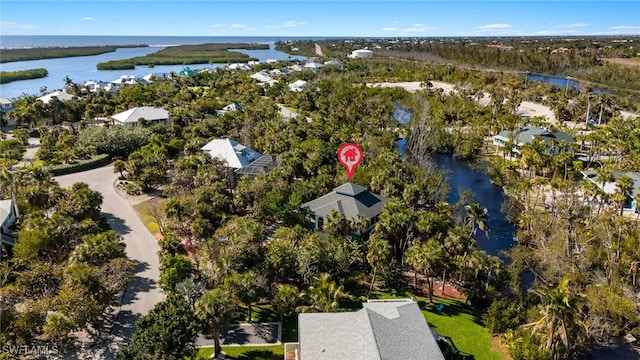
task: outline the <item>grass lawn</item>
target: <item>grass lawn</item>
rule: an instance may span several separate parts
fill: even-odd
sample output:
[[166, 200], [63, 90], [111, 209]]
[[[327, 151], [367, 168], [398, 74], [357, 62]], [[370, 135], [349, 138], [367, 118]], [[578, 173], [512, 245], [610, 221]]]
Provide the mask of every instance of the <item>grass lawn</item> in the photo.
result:
[[[273, 346], [249, 346], [223, 347], [223, 352], [227, 354], [226, 359], [245, 360], [282, 360], [284, 357], [284, 349], [283, 345], [275, 345]], [[212, 348], [200, 348], [198, 354], [198, 359], [209, 359], [214, 349]]]
[[372, 292], [372, 297], [382, 299], [407, 298], [413, 297], [420, 307], [431, 329], [441, 335], [450, 337], [455, 345], [461, 352], [473, 355], [476, 360], [507, 360], [509, 357], [495, 349], [495, 342], [490, 330], [485, 327], [482, 323], [480, 315], [467, 306], [461, 301], [456, 299], [450, 299], [434, 298], [434, 303], [444, 303], [445, 305], [441, 312], [436, 309], [436, 304], [429, 304], [427, 299], [413, 296], [408, 292], [398, 292], [390, 290], [391, 291], [376, 291]]
[[155, 198], [148, 201], [134, 205], [133, 207], [137, 214], [140, 219], [143, 223], [156, 239], [158, 239], [161, 237], [160, 230], [159, 226], [152, 215], [152, 209], [155, 205], [158, 209], [162, 204], [162, 199], [158, 198]]
[[436, 308], [436, 304], [430, 304], [420, 301], [419, 303], [423, 313], [428, 322], [431, 329], [439, 334], [450, 337], [453, 341], [456, 347], [461, 351], [468, 354], [474, 355], [475, 360], [485, 360], [508, 359], [508, 357], [494, 349], [494, 339], [489, 329], [483, 326], [479, 315], [459, 300], [434, 298], [434, 302], [446, 304], [440, 313]]

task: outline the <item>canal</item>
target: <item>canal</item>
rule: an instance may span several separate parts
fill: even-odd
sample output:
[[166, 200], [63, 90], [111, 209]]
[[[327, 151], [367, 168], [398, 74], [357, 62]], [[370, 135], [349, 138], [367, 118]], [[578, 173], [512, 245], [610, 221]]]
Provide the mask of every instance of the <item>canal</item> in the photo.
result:
[[[506, 213], [502, 210], [505, 196], [501, 188], [491, 183], [489, 176], [471, 166], [468, 162], [463, 161], [448, 154], [434, 154], [433, 160], [439, 168], [447, 173], [448, 183], [451, 189], [447, 199], [451, 205], [459, 200], [459, 190], [468, 190], [475, 194], [473, 201], [487, 208], [489, 219], [488, 223], [489, 231], [489, 238], [479, 231], [476, 237], [478, 247], [489, 254], [501, 257], [504, 261], [505, 256], [500, 256], [502, 251], [507, 250], [515, 244], [515, 227], [507, 221]], [[595, 349], [590, 353], [580, 358], [580, 360], [640, 360], [640, 355], [627, 343], [620, 342], [614, 346]], [[534, 279], [526, 275], [522, 281], [530, 282]]]

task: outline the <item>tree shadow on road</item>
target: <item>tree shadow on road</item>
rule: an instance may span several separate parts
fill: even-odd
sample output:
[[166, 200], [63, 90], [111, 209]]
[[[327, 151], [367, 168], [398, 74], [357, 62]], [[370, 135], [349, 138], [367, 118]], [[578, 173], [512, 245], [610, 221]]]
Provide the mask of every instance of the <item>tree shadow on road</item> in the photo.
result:
[[112, 230], [121, 235], [123, 235], [127, 234], [131, 232], [131, 228], [127, 225], [126, 224], [124, 220], [118, 217], [115, 217], [113, 214], [109, 213], [104, 213], [103, 211], [102, 215], [104, 219], [108, 222], [111, 227]]
[[157, 288], [157, 284], [155, 280], [147, 277], [140, 276], [140, 272], [141, 273], [146, 270], [150, 267], [148, 263], [144, 262], [134, 261], [135, 265], [132, 272], [134, 276], [127, 285], [126, 290], [123, 296], [122, 304], [125, 305], [132, 304], [136, 300], [140, 298], [140, 294], [148, 293], [152, 290]]

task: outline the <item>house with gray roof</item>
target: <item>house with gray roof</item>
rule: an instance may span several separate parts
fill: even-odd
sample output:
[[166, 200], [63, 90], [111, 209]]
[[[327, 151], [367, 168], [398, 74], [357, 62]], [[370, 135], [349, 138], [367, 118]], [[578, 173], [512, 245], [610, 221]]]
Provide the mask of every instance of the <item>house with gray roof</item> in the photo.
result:
[[299, 360], [343, 359], [356, 360], [445, 360], [435, 337], [417, 303], [409, 299], [397, 299], [395, 300], [370, 300], [363, 304], [363, 308], [355, 312], [325, 313], [301, 313], [298, 317], [298, 338], [297, 351]]
[[335, 188], [329, 193], [301, 205], [301, 209], [306, 211], [309, 227], [322, 232], [324, 218], [333, 211], [339, 212], [349, 221], [359, 216], [363, 220], [368, 221], [369, 227], [359, 230], [358, 235], [362, 235], [367, 233], [372, 229], [388, 198], [381, 195], [370, 192], [367, 188], [351, 182], [348, 182]]
[[598, 179], [598, 174], [596, 171], [588, 170], [586, 171], [582, 171], [583, 179], [593, 182], [599, 189], [608, 194], [614, 194], [618, 190], [617, 181], [621, 176], [625, 175], [632, 179], [634, 184], [630, 196], [628, 196], [623, 208], [625, 208], [635, 212], [638, 210], [638, 205], [635, 200], [636, 196], [640, 193], [640, 172], [613, 172], [611, 177], [612, 181], [603, 182]]
[[524, 144], [532, 142], [534, 138], [539, 138], [547, 145], [548, 153], [551, 155], [556, 155], [563, 152], [571, 151], [570, 144], [575, 143], [575, 140], [565, 132], [557, 131], [558, 132], [553, 132], [541, 127], [525, 126], [516, 131], [504, 130], [493, 137], [493, 144], [499, 147], [504, 147], [511, 142], [513, 145], [512, 151], [515, 153], [520, 154], [520, 149]]

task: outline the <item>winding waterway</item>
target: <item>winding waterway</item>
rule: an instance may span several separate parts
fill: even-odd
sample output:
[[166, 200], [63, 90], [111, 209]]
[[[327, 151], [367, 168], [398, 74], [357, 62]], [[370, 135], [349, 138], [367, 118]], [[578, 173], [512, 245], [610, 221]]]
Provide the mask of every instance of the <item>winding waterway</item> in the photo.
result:
[[478, 231], [475, 237], [479, 248], [494, 256], [500, 256], [502, 251], [509, 249], [514, 243], [514, 235], [515, 229], [513, 225], [507, 221], [506, 214], [502, 209], [505, 198], [502, 189], [492, 183], [487, 175], [479, 171], [466, 162], [447, 154], [436, 154], [432, 157], [436, 165], [447, 174], [450, 192], [446, 200], [451, 204], [458, 202], [460, 195], [460, 190], [469, 190], [475, 195], [472, 201], [477, 203], [486, 208], [488, 213], [488, 224], [489, 234], [488, 238], [482, 231]]
[[[447, 154], [437, 154], [432, 157], [438, 167], [447, 173], [448, 183], [451, 190], [447, 200], [451, 205], [459, 199], [459, 190], [467, 189], [475, 194], [474, 201], [487, 208], [489, 217], [488, 226], [490, 232], [488, 239], [480, 230], [476, 236], [478, 247], [491, 255], [500, 256], [501, 252], [508, 249], [515, 244], [515, 227], [507, 221], [505, 212], [501, 209], [505, 198], [503, 190], [490, 182], [489, 176], [474, 168], [468, 163]], [[628, 344], [621, 342], [615, 346], [592, 350], [590, 354], [583, 356], [580, 360], [640, 360], [640, 355]], [[399, 151], [403, 151], [403, 149], [399, 147]]]

